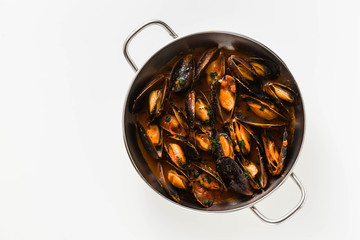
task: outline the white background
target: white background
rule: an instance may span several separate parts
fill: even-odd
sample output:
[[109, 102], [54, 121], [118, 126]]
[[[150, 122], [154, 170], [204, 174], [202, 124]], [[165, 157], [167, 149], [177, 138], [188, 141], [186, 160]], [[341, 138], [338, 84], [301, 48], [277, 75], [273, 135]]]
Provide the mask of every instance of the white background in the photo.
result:
[[[354, 1], [239, 1], [171, 1], [167, 0], [137, 1], [133, 0], [73, 1], [12, 1], [0, 0], [0, 239], [204, 239], [359, 239], [359, 145], [360, 29], [359, 8]], [[157, 195], [140, 178], [130, 162], [124, 147], [122, 135], [122, 111], [126, 93], [135, 75], [122, 55], [122, 44], [130, 32], [147, 20], [155, 18], [165, 21], [181, 36], [205, 30], [224, 30], [244, 34], [265, 44], [280, 56], [291, 70], [301, 89], [306, 110], [306, 132], [305, 141], [295, 171], [307, 190], [307, 200], [303, 208], [285, 223], [273, 227], [262, 222], [248, 209], [227, 214], [202, 214], [180, 208]], [[141, 33], [132, 43], [129, 50], [135, 61], [140, 66], [158, 49], [172, 40], [162, 28], [154, 26]], [[282, 187], [258, 206], [268, 217], [279, 217], [295, 205], [301, 194], [290, 179]]]

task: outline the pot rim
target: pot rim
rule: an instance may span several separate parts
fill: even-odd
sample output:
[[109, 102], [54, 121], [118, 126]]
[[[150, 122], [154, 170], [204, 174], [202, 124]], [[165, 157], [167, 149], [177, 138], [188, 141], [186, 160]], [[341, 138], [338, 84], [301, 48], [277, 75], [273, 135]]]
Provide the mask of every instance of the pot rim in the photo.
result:
[[300, 136], [301, 138], [299, 149], [295, 155], [295, 159], [292, 165], [287, 173], [279, 183], [272, 189], [267, 192], [262, 196], [258, 199], [243, 206], [225, 210], [214, 210], [208, 211], [207, 208], [202, 209], [198, 209], [190, 207], [174, 201], [165, 196], [151, 185], [144, 177], [138, 168], [130, 152], [126, 136], [125, 124], [126, 118], [125, 120], [126, 107], [130, 92], [139, 74], [147, 63], [162, 50], [169, 47], [178, 41], [197, 35], [208, 34], [221, 34], [230, 35], [237, 38], [242, 38], [252, 42], [258, 45], [268, 51], [282, 63], [287, 69], [290, 72], [287, 66], [283, 60], [274, 52], [269, 48], [263, 44], [256, 40], [241, 34], [236, 33], [228, 31], [215, 31], [211, 30], [209, 31], [205, 31], [189, 34], [175, 39], [171, 41], [164, 46], [159, 49], [146, 60], [139, 68], [136, 72], [133, 80], [129, 86], [127, 92], [124, 103], [123, 109], [122, 124], [123, 138], [125, 145], [126, 150], [129, 157], [133, 166], [137, 172], [146, 184], [155, 192], [163, 198], [175, 205], [182, 208], [192, 211], [200, 213], [225, 213], [238, 211], [247, 208], [252, 207], [256, 204], [263, 200], [270, 195], [282, 185], [289, 177], [293, 172], [301, 152], [304, 140], [306, 128], [305, 121], [306, 123], [305, 109], [304, 102], [303, 102], [300, 89], [294, 77], [294, 80], [299, 90], [299, 98], [301, 102], [302, 106], [303, 114], [303, 130]]

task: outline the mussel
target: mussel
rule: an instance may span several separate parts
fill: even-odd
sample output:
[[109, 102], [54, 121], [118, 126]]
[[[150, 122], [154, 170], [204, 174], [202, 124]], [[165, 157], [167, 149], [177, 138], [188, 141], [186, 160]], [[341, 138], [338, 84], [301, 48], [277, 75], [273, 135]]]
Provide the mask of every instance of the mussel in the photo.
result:
[[170, 185], [165, 175], [162, 163], [161, 165], [160, 163], [159, 166], [159, 176], [158, 180], [162, 188], [171, 196], [174, 201], [179, 202], [181, 201], [180, 196], [178, 192], [173, 186], [171, 183]]
[[240, 165], [243, 167], [245, 173], [249, 178], [251, 186], [255, 189], [265, 188], [267, 184], [267, 176], [266, 171], [264, 165], [262, 154], [263, 150], [261, 141], [250, 127], [242, 123], [236, 119], [233, 119], [231, 124], [229, 127], [230, 135], [235, 147], [235, 150], [237, 154]]
[[153, 124], [143, 125], [139, 122], [136, 123], [139, 135], [144, 147], [150, 155], [156, 159], [160, 158], [162, 157], [163, 145], [163, 133], [162, 129], [157, 126], [159, 125]]
[[189, 132], [189, 126], [186, 118], [180, 109], [170, 102], [171, 107], [172, 111], [173, 114], [165, 114], [160, 118], [159, 123], [160, 127], [167, 131], [168, 132], [173, 135], [178, 135], [184, 137], [188, 136]]
[[233, 114], [235, 108], [236, 96], [236, 86], [235, 79], [229, 75], [226, 75], [224, 78], [218, 81], [218, 84], [213, 84], [211, 88], [211, 102], [214, 110], [218, 119], [221, 123], [225, 123], [229, 122]]
[[256, 72], [257, 76], [264, 80], [265, 79], [271, 79], [269, 80], [275, 79], [279, 76], [280, 72], [280, 65], [273, 61], [269, 59], [254, 57], [251, 57], [247, 58], [248, 63], [252, 66], [252, 69]]
[[188, 88], [193, 82], [195, 75], [195, 63], [192, 54], [189, 54], [182, 58], [175, 64], [173, 69], [172, 71], [170, 83], [171, 83], [171, 90], [176, 93], [182, 92]]
[[215, 197], [216, 192], [221, 191], [227, 191], [225, 184], [218, 173], [207, 165], [203, 163], [194, 163], [190, 165], [189, 172], [189, 177], [191, 181], [192, 189], [194, 195], [197, 200], [201, 205], [205, 207], [209, 207], [214, 203]]
[[220, 157], [224, 156], [234, 159], [234, 153], [233, 142], [232, 142], [230, 137], [225, 133], [224, 132], [220, 132], [217, 130], [216, 132], [215, 130], [214, 138], [212, 141], [213, 151], [216, 157]]
[[284, 110], [288, 113], [290, 112], [290, 108], [289, 105], [291, 105], [295, 102], [297, 95], [293, 89], [287, 85], [276, 82], [268, 82], [263, 85], [263, 90], [277, 102], [281, 105]]
[[194, 145], [189, 142], [185, 139], [181, 137], [177, 136], [169, 136], [164, 139], [164, 147], [172, 163], [173, 163], [178, 167], [181, 169], [185, 169], [187, 164], [188, 164], [193, 161], [195, 161], [199, 158], [199, 154]]
[[254, 97], [248, 95], [242, 94], [244, 95], [240, 95], [240, 100], [237, 105], [235, 112], [235, 117], [242, 122], [252, 125], [261, 127], [266, 128], [277, 126], [282, 126], [286, 124], [285, 117], [274, 104], [268, 101], [258, 99]]
[[227, 157], [224, 156], [219, 158], [215, 161], [216, 165], [217, 171], [220, 175], [224, 181], [227, 187], [231, 190], [246, 196], [251, 196], [254, 192], [250, 185], [248, 178], [245, 176], [244, 172], [236, 162], [234, 159]]
[[143, 97], [148, 96], [148, 102], [149, 118], [150, 122], [151, 122], [162, 113], [160, 112], [162, 111], [164, 106], [164, 102], [168, 94], [169, 83], [169, 79], [162, 74], [159, 74], [150, 82], [138, 96], [134, 101], [133, 108], [133, 112], [137, 108], [139, 102]]
[[[262, 138], [265, 150], [266, 158], [267, 158], [268, 168], [269, 172], [273, 175], [277, 175], [280, 174], [283, 168], [285, 159], [287, 154], [288, 140], [288, 136], [286, 128], [285, 127], [282, 133], [282, 137], [279, 136], [275, 138], [267, 136], [267, 135], [271, 135], [265, 133]], [[272, 132], [271, 136], [276, 136], [276, 133]]]
[[222, 79], [225, 74], [225, 55], [222, 49], [217, 48], [213, 48], [204, 52], [197, 65], [196, 75], [196, 79], [198, 79], [201, 73], [204, 71], [206, 75], [206, 80], [209, 85], [216, 84], [218, 80]]

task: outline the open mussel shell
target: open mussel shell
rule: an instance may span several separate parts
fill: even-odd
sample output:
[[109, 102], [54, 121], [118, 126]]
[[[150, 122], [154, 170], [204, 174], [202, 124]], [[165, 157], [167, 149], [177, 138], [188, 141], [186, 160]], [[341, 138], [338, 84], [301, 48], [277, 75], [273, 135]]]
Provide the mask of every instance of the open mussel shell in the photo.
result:
[[[219, 174], [213, 169], [211, 167], [204, 163], [199, 162], [195, 162], [191, 164], [197, 169], [202, 171], [203, 172], [207, 174], [217, 181], [219, 183], [217, 187], [212, 189], [216, 190], [220, 190], [227, 191], [227, 190], [226, 186], [224, 182], [221, 178]], [[207, 180], [208, 182], [210, 181], [208, 180]], [[213, 188], [208, 188], [211, 189]], [[212, 179], [211, 181], [213, 181]]]
[[263, 90], [269, 95], [288, 113], [290, 113], [291, 105], [295, 102], [297, 97], [297, 93], [290, 87], [287, 85], [281, 83], [275, 82], [268, 82], [263, 85]]
[[238, 157], [238, 161], [245, 171], [245, 174], [248, 176], [251, 186], [255, 189], [265, 188], [267, 184], [267, 175], [264, 166], [262, 154], [263, 150], [262, 147], [262, 143], [253, 130], [247, 125], [242, 123], [236, 119], [233, 119], [229, 127], [230, 136], [234, 144], [234, 148], [236, 153]]
[[250, 185], [248, 178], [245, 176], [243, 171], [239, 165], [234, 159], [227, 157], [220, 157], [215, 161], [216, 165], [217, 171], [218, 172], [228, 188], [228, 189], [238, 193], [247, 196], [249, 196], [253, 195], [254, 191]]
[[202, 206], [206, 207], [210, 207], [214, 203], [215, 195], [220, 191], [227, 191], [225, 184], [218, 173], [210, 167], [204, 163], [192, 163], [189, 167], [188, 171], [188, 175], [191, 181], [192, 189], [193, 194], [196, 199]]
[[231, 55], [227, 60], [228, 69], [231, 74], [237, 81], [240, 85], [250, 93], [252, 93], [256, 95], [261, 95], [261, 81], [260, 77], [250, 63], [245, 59], [235, 55]]
[[200, 131], [196, 131], [195, 134], [194, 138], [195, 146], [203, 151], [207, 152], [212, 150], [211, 138], [209, 133], [199, 130]]
[[236, 102], [238, 103], [234, 113], [235, 118], [244, 123], [255, 126], [266, 128], [278, 126], [282, 126], [286, 124], [285, 117], [278, 109], [274, 104], [268, 101], [261, 100], [251, 96], [247, 95], [240, 95], [240, 101]]
[[140, 99], [146, 98], [147, 96], [147, 102], [149, 114], [149, 119], [151, 122], [157, 117], [161, 114], [161, 112], [163, 109], [165, 100], [169, 92], [169, 80], [165, 75], [161, 74], [159, 74], [150, 82], [138, 96], [134, 101], [133, 106], [133, 111], [136, 111], [136, 109], [144, 105], [140, 104]]
[[136, 124], [140, 138], [144, 146], [144, 147], [150, 155], [156, 159], [158, 159], [162, 157], [163, 151], [163, 133], [162, 129], [155, 124], [142, 125], [139, 121]]
[[197, 64], [196, 69], [195, 79], [197, 80], [199, 77], [199, 76], [203, 70], [207, 65], [213, 57], [218, 50], [218, 48], [216, 47], [214, 48], [213, 48], [206, 50], [200, 58], [200, 59]]
[[171, 83], [171, 90], [176, 93], [182, 92], [188, 88], [193, 82], [195, 75], [195, 64], [193, 56], [189, 54], [179, 60], [174, 66], [172, 71], [170, 83]]
[[199, 154], [194, 145], [186, 140], [186, 139], [179, 136], [167, 136], [164, 140], [164, 147], [168, 155], [171, 162], [181, 169], [185, 169], [188, 164], [199, 159]]
[[266, 187], [268, 178], [264, 164], [264, 161], [261, 153], [260, 148], [257, 144], [253, 144], [252, 150], [250, 152], [247, 156], [242, 155], [242, 153], [239, 154], [240, 156], [239, 162], [245, 171], [245, 175], [247, 175], [249, 179], [249, 181], [252, 187], [257, 190]]
[[236, 98], [236, 86], [235, 79], [229, 75], [226, 75], [223, 79], [219, 80], [216, 84], [211, 85], [211, 104], [217, 119], [221, 124], [226, 123], [230, 121], [233, 114], [235, 108]]
[[159, 176], [158, 180], [162, 188], [171, 196], [174, 201], [179, 202], [181, 201], [180, 196], [178, 192], [174, 187], [173, 185], [169, 183], [166, 177], [164, 171], [163, 166], [160, 162], [159, 167]]
[[174, 104], [170, 102], [170, 104], [173, 114], [164, 114], [160, 117], [159, 124], [161, 128], [173, 135], [178, 135], [183, 137], [187, 137], [189, 134], [189, 126], [187, 122], [187, 120], [185, 116], [179, 108]]
[[261, 78], [262, 79], [271, 79], [269, 80], [276, 79], [280, 74], [280, 65], [273, 61], [269, 59], [260, 58], [256, 57], [251, 57], [247, 58], [248, 63], [252, 66], [252, 69], [256, 72], [257, 76]]
[[[262, 137], [267, 161], [268, 169], [271, 175], [279, 175], [281, 172], [284, 166], [284, 161], [286, 157], [287, 153], [288, 143], [288, 136], [286, 128], [284, 128], [283, 131], [277, 131], [277, 133], [274, 133], [275, 130], [273, 130], [271, 135], [276, 137], [274, 137], [270, 138], [266, 131]], [[278, 135], [277, 137], [275, 136]]]

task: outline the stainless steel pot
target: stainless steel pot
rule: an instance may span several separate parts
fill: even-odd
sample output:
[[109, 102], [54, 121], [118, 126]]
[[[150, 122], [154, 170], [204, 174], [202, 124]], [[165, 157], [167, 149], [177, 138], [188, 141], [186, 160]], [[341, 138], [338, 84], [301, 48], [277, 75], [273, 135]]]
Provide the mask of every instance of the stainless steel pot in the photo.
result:
[[[190, 48], [219, 46], [240, 51], [250, 51], [256, 55], [273, 59], [281, 66], [287, 69], [285, 63], [274, 53], [264, 45], [254, 40], [242, 35], [228, 32], [203, 32], [193, 34], [179, 38], [173, 30], [164, 22], [157, 20], [153, 20], [144, 24], [129, 35], [124, 44], [123, 50], [125, 57], [136, 73], [135, 78], [128, 92], [125, 103], [124, 110], [123, 129], [125, 146], [132, 163], [139, 174], [152, 189], [166, 199], [178, 205], [195, 210], [207, 212], [224, 212], [244, 209], [249, 207], [253, 212], [265, 222], [274, 224], [282, 222], [288, 218], [301, 208], [305, 199], [305, 192], [304, 188], [299, 180], [293, 172], [294, 167], [302, 144], [304, 133], [304, 110], [300, 92], [294, 80], [300, 99], [295, 107], [296, 123], [294, 142], [288, 150], [287, 161], [284, 167], [282, 175], [275, 178], [270, 186], [264, 191], [245, 201], [228, 203], [223, 203], [214, 205], [210, 208], [202, 208], [197, 203], [187, 202], [176, 203], [170, 198], [160, 186], [147, 165], [138, 147], [134, 116], [131, 112], [133, 101], [142, 88], [147, 84], [149, 77], [156, 73], [158, 69], [179, 53]], [[158, 51], [145, 63], [143, 67], [139, 70], [128, 54], [128, 44], [137, 34], [150, 25], [159, 25], [165, 29], [175, 40], [168, 44]], [[301, 191], [301, 198], [297, 205], [289, 212], [282, 217], [277, 219], [270, 219], [263, 215], [255, 206], [255, 204], [267, 197], [281, 185], [290, 175]]]

